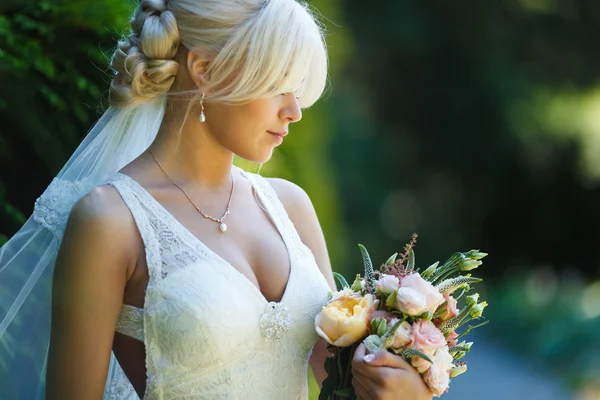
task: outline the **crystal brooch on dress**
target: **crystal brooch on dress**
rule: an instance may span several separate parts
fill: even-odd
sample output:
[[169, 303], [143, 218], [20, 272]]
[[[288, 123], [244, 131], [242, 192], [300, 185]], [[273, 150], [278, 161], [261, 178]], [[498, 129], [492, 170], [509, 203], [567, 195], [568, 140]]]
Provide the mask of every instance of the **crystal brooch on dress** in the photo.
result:
[[265, 311], [260, 318], [260, 327], [265, 340], [269, 341], [276, 340], [280, 340], [291, 327], [291, 317], [288, 308], [280, 303], [270, 302], [266, 307]]

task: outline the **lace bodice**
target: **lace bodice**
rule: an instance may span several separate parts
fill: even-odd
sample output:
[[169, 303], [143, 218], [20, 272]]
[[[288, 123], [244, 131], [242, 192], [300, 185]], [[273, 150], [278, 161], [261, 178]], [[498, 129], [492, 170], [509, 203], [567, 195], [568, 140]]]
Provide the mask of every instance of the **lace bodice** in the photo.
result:
[[[125, 305], [118, 324], [118, 331], [145, 342], [147, 377], [145, 399], [307, 399], [307, 367], [309, 356], [317, 339], [313, 319], [327, 301], [329, 288], [310, 251], [301, 241], [283, 206], [266, 180], [258, 175], [242, 172], [251, 182], [259, 198], [284, 240], [290, 257], [290, 273], [285, 291], [279, 303], [268, 302], [256, 286], [226, 261], [207, 247], [182, 225], [146, 191], [130, 177], [119, 173], [108, 183], [117, 189], [132, 213], [144, 242], [149, 274], [149, 279], [143, 310]], [[105, 399], [137, 399], [128, 381], [118, 383], [106, 390]]]

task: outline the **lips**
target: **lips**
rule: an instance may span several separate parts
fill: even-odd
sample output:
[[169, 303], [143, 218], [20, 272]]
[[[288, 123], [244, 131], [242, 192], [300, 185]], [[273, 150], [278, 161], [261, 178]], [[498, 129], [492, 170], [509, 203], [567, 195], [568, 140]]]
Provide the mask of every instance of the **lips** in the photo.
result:
[[277, 132], [271, 131], [266, 131], [269, 133], [278, 136], [282, 138], [286, 136], [289, 133], [286, 131]]

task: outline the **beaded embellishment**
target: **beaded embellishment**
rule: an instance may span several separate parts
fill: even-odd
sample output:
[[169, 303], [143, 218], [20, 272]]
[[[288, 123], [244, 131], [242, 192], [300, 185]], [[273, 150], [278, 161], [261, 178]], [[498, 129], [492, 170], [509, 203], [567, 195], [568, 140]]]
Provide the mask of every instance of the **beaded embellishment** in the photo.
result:
[[260, 327], [265, 340], [269, 341], [276, 340], [280, 340], [291, 327], [291, 317], [288, 308], [280, 303], [270, 302], [266, 307], [265, 311], [260, 318]]

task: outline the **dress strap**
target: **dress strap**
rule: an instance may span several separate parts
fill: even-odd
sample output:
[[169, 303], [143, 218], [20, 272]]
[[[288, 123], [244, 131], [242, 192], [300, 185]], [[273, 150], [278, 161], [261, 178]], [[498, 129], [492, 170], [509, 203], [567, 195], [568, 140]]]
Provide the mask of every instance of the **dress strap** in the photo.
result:
[[146, 258], [150, 280], [149, 284], [160, 280], [162, 266], [160, 252], [160, 246], [155, 234], [149, 217], [145, 211], [140, 195], [137, 191], [137, 186], [132, 183], [133, 179], [121, 173], [117, 173], [113, 178], [106, 182], [117, 190], [132, 214], [141, 236], [144, 244], [146, 254]]
[[124, 304], [118, 319], [115, 331], [138, 340], [144, 343], [143, 309], [128, 304]]

